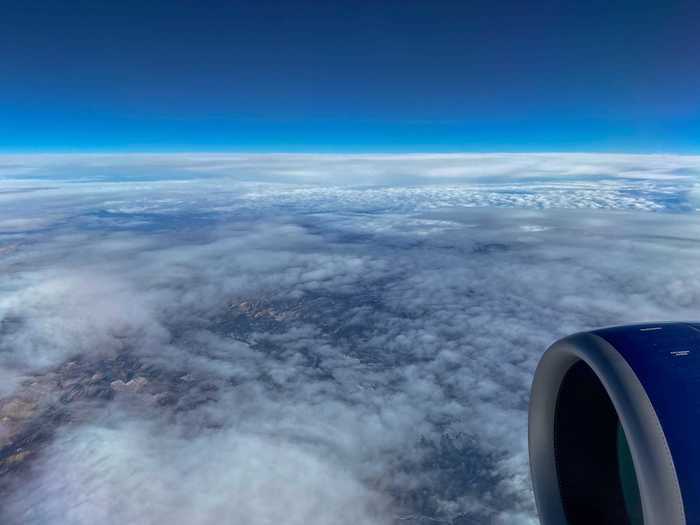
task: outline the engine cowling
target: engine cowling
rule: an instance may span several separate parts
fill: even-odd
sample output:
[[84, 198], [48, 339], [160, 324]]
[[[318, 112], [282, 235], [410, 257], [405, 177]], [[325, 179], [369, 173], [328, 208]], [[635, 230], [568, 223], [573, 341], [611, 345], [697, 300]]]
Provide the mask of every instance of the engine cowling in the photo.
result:
[[555, 342], [544, 354], [535, 372], [529, 410], [529, 446], [531, 475], [541, 525], [700, 525], [700, 323], [662, 323], [614, 327], [575, 334]]

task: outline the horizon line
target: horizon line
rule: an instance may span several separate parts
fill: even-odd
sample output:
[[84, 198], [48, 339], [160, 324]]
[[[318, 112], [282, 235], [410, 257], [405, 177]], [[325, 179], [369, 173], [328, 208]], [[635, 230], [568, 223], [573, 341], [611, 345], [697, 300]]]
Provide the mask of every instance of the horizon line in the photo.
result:
[[642, 157], [665, 156], [700, 157], [700, 151], [691, 153], [687, 152], [666, 151], [650, 152], [628, 151], [574, 151], [570, 150], [554, 151], [488, 151], [457, 150], [453, 151], [425, 150], [413, 151], [294, 151], [219, 150], [66, 150], [26, 150], [4, 151], [0, 150], [0, 157], [33, 156], [123, 156], [182, 156], [187, 155], [198, 156], [209, 155], [272, 156], [323, 156], [327, 157], [338, 156], [370, 157], [383, 156], [417, 156], [496, 156], [500, 155], [517, 156], [567, 156], [586, 155], [609, 156], [638, 156]]

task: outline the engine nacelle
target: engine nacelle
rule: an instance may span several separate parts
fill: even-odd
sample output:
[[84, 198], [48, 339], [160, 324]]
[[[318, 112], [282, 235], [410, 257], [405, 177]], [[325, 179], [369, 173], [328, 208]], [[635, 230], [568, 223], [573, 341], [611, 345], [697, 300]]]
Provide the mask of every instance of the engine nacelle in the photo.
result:
[[529, 410], [529, 446], [531, 475], [541, 525], [700, 525], [700, 323], [663, 323], [608, 328], [572, 335], [555, 342], [543, 356], [535, 374]]

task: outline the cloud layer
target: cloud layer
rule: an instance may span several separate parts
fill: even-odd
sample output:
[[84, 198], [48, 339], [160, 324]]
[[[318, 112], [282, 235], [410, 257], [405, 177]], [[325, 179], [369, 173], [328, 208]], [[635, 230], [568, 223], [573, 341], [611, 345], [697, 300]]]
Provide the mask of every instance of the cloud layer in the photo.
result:
[[689, 157], [587, 156], [258, 156], [6, 157], [0, 160], [0, 467], [0, 516], [2, 523], [214, 523], [224, 519], [244, 523], [535, 523], [527, 466], [526, 411], [531, 374], [545, 346], [560, 335], [601, 325], [651, 320], [696, 318], [700, 300], [698, 219], [693, 210], [699, 160]]

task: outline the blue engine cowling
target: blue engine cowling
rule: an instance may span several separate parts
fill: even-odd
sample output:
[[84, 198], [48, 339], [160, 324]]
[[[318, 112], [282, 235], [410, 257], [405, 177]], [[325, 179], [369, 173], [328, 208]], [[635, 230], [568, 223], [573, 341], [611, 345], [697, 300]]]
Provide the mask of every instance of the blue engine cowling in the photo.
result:
[[542, 525], [700, 525], [700, 323], [660, 323], [607, 328], [572, 335], [555, 342], [542, 357], [534, 377], [529, 412], [529, 446], [531, 473], [536, 502]]

